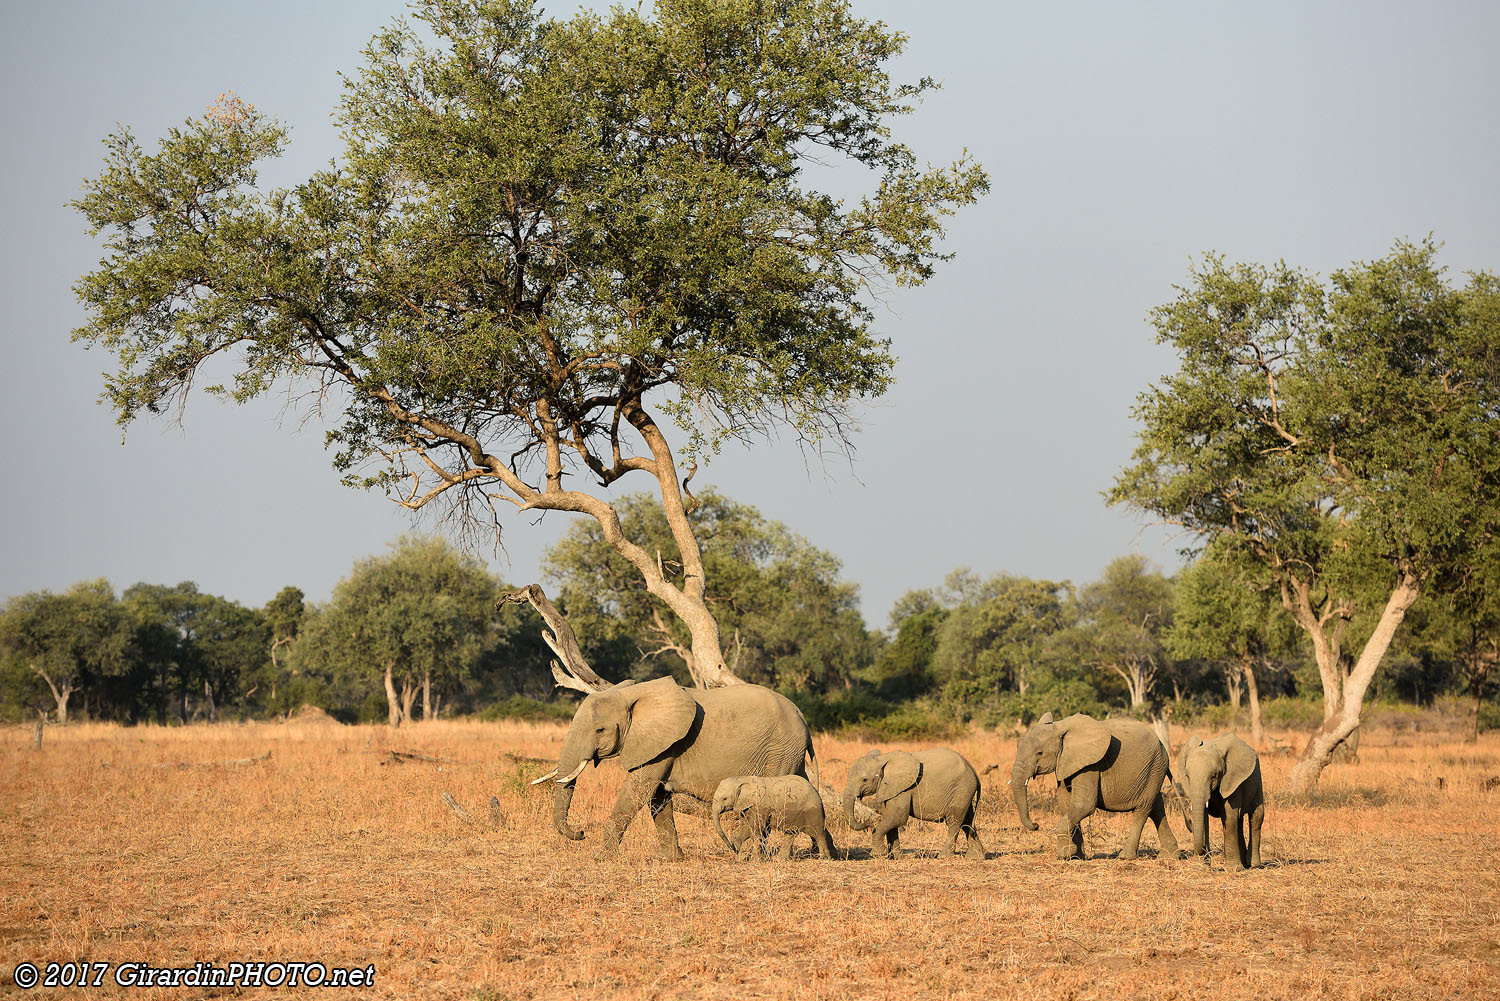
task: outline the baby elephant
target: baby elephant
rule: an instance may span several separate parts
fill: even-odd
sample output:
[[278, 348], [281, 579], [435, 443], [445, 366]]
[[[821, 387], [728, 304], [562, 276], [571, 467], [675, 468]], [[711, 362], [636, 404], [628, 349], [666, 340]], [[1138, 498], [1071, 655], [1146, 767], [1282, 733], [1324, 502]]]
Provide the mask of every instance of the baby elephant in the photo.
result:
[[851, 829], [862, 830], [867, 826], [855, 817], [855, 801], [864, 800], [879, 813], [872, 830], [872, 855], [895, 856], [899, 831], [910, 818], [947, 824], [947, 842], [944, 854], [955, 854], [959, 832], [966, 836], [966, 858], [983, 859], [986, 853], [974, 827], [980, 792], [979, 778], [970, 763], [955, 751], [944, 747], [915, 752], [897, 751], [887, 752], [873, 751], [851, 764], [844, 800], [846, 818]]
[[[711, 810], [715, 827], [720, 837], [731, 851], [738, 854], [746, 836], [754, 838], [756, 857], [760, 859], [768, 832], [776, 831], [786, 857], [790, 858], [797, 833], [804, 833], [812, 838], [815, 851], [829, 858], [836, 858], [834, 846], [826, 829], [824, 805], [820, 794], [806, 778], [798, 775], [768, 777], [749, 776], [725, 778], [717, 786]], [[721, 817], [727, 810], [740, 816], [745, 823], [733, 841], [725, 835]]]
[[1191, 737], [1179, 752], [1179, 777], [1188, 790], [1194, 854], [1207, 855], [1207, 816], [1220, 818], [1223, 824], [1225, 867], [1231, 871], [1260, 865], [1261, 829], [1264, 811], [1264, 797], [1261, 772], [1257, 753], [1249, 745], [1232, 733], [1226, 733], [1208, 742]]

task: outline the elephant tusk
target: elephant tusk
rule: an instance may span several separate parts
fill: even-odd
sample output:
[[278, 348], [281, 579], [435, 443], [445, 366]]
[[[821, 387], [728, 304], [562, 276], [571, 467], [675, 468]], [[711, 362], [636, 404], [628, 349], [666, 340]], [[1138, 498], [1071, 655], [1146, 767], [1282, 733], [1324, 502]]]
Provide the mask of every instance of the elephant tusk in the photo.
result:
[[535, 785], [540, 784], [550, 779], [556, 775], [557, 769], [555, 768], [550, 771], [530, 781], [530, 785]]
[[589, 762], [584, 759], [568, 776], [556, 779], [558, 784], [566, 785], [572, 782], [582, 772]]

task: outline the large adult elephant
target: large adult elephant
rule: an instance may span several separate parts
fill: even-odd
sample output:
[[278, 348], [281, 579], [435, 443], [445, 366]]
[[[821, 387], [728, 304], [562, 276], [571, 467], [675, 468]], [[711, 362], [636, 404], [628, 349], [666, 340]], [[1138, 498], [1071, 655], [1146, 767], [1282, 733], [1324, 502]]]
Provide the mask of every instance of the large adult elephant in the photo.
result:
[[[564, 741], [557, 768], [542, 779], [555, 777], [553, 813], [555, 829], [571, 840], [583, 839], [583, 832], [569, 825], [569, 813], [577, 777], [589, 763], [617, 756], [628, 775], [603, 832], [601, 852], [615, 851], [627, 826], [643, 805], [650, 805], [664, 858], [682, 859], [673, 813], [673, 795], [686, 798], [678, 804], [705, 815], [721, 780], [734, 776], [804, 775], [817, 784], [817, 767], [808, 726], [798, 708], [783, 696], [761, 686], [745, 684], [703, 690], [682, 688], [669, 677], [642, 683], [625, 682], [587, 696], [578, 708]], [[811, 777], [804, 766], [804, 757], [811, 763]]]
[[1142, 830], [1148, 817], [1156, 827], [1162, 858], [1175, 858], [1179, 847], [1168, 826], [1161, 791], [1163, 779], [1169, 772], [1169, 756], [1152, 727], [1131, 719], [1098, 720], [1080, 713], [1056, 722], [1048, 712], [1020, 737], [1011, 777], [1012, 791], [1022, 826], [1034, 831], [1039, 828], [1030, 818], [1026, 782], [1036, 775], [1055, 772], [1059, 782], [1059, 806], [1063, 814], [1058, 833], [1058, 858], [1083, 857], [1081, 821], [1097, 809], [1131, 814], [1130, 828], [1120, 858], [1136, 859]]

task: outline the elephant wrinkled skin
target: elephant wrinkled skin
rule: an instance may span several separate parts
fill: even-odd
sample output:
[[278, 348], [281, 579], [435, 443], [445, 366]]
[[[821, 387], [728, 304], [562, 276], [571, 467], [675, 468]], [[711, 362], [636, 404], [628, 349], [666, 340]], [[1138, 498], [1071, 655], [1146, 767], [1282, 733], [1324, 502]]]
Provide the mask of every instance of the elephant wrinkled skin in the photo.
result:
[[1207, 819], [1210, 815], [1222, 820], [1225, 867], [1230, 871], [1258, 867], [1260, 863], [1261, 828], [1264, 814], [1264, 792], [1258, 756], [1254, 749], [1233, 733], [1225, 733], [1211, 741], [1191, 737], [1179, 751], [1179, 777], [1188, 791], [1194, 854], [1208, 856]]
[[761, 686], [744, 684], [704, 690], [682, 688], [669, 677], [642, 683], [625, 682], [587, 696], [579, 707], [565, 737], [557, 768], [538, 782], [555, 776], [553, 815], [555, 829], [571, 840], [583, 839], [583, 832], [571, 826], [568, 818], [577, 777], [589, 763], [617, 756], [628, 775], [604, 828], [601, 852], [615, 851], [631, 819], [649, 802], [663, 857], [682, 859], [673, 816], [673, 804], [704, 814], [721, 780], [734, 776], [807, 775], [804, 758], [810, 762], [814, 782], [818, 773], [809, 730], [798, 708], [786, 698]]
[[1131, 814], [1131, 824], [1120, 858], [1136, 859], [1141, 833], [1148, 817], [1156, 827], [1162, 858], [1175, 858], [1179, 847], [1170, 830], [1161, 792], [1163, 779], [1169, 772], [1169, 755], [1150, 726], [1131, 719], [1098, 720], [1080, 713], [1055, 722], [1048, 712], [1020, 737], [1011, 777], [1012, 790], [1022, 827], [1035, 831], [1039, 828], [1030, 818], [1026, 783], [1036, 775], [1056, 772], [1059, 784], [1058, 797], [1062, 816], [1058, 832], [1058, 858], [1083, 857], [1082, 820], [1097, 809]]
[[[718, 836], [732, 852], [738, 854], [746, 837], [753, 842], [755, 858], [762, 858], [766, 849], [768, 835], [774, 833], [785, 856], [791, 858], [796, 835], [805, 832], [813, 841], [815, 851], [830, 859], [838, 856], [827, 830], [824, 803], [816, 788], [803, 776], [789, 775], [769, 777], [743, 776], [723, 779], [716, 790], [710, 810]], [[721, 819], [725, 812], [734, 812], [745, 822], [734, 840], [725, 834]]]
[[900, 830], [910, 818], [947, 824], [947, 842], [943, 854], [956, 854], [956, 843], [960, 832], [966, 836], [966, 858], [983, 859], [986, 853], [974, 827], [980, 792], [979, 778], [969, 762], [952, 749], [936, 748], [916, 752], [896, 751], [888, 752], [872, 751], [851, 765], [844, 797], [845, 818], [853, 830], [864, 830], [866, 825], [856, 817], [855, 803], [862, 800], [879, 813], [872, 830], [872, 856], [896, 857]]

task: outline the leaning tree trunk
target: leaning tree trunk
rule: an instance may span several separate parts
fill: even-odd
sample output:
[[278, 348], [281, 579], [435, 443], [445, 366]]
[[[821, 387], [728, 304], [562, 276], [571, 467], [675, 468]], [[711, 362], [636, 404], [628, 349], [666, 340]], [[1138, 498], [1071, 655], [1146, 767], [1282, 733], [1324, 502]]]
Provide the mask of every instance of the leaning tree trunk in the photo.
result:
[[434, 713], [432, 700], [431, 679], [431, 670], [426, 670], [423, 675], [421, 691], [422, 717], [424, 721], [432, 720]]
[[[1400, 582], [1393, 590], [1371, 635], [1352, 670], [1344, 678], [1338, 692], [1338, 707], [1334, 710], [1325, 709], [1325, 721], [1309, 740], [1288, 778], [1288, 790], [1294, 794], [1305, 794], [1315, 785], [1323, 769], [1330, 763], [1335, 749], [1359, 727], [1362, 703], [1378, 667], [1405, 615], [1420, 593], [1420, 579], [1406, 571]], [[1325, 675], [1325, 692], [1329, 680]], [[1325, 667], [1320, 659], [1320, 672]]]

